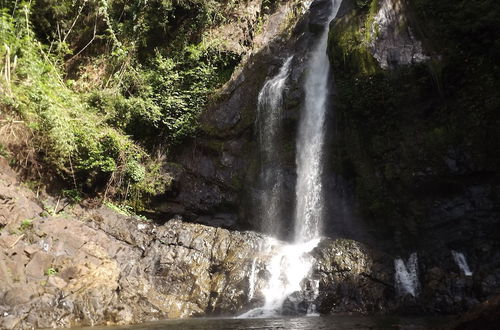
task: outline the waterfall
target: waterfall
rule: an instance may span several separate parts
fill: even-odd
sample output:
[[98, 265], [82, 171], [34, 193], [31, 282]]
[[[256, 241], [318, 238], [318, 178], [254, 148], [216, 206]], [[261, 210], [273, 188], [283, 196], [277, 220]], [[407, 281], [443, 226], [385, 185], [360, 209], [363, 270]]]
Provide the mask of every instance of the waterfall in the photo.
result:
[[[332, 9], [324, 29], [309, 56], [306, 68], [306, 76], [304, 84], [305, 100], [300, 119], [297, 140], [297, 153], [296, 157], [297, 173], [295, 219], [295, 237], [293, 245], [272, 241], [271, 244], [273, 251], [266, 268], [269, 274], [269, 280], [262, 292], [265, 299], [264, 306], [251, 310], [239, 317], [270, 317], [278, 315], [282, 312], [284, 301], [296, 292], [308, 303], [307, 314], [315, 314], [314, 300], [318, 297], [319, 281], [309, 279], [313, 262], [310, 252], [316, 247], [320, 240], [323, 207], [322, 167], [325, 132], [325, 119], [327, 107], [330, 67], [327, 54], [328, 24], [336, 16], [342, 0], [332, 0]], [[261, 222], [267, 223], [264, 232], [275, 233], [278, 226], [275, 221], [281, 221], [282, 193], [283, 175], [278, 167], [279, 163], [279, 135], [283, 93], [287, 79], [290, 73], [292, 57], [289, 57], [284, 63], [278, 74], [266, 82], [259, 94], [257, 119], [262, 156], [261, 184], [264, 189], [261, 198]], [[309, 294], [302, 289], [307, 286], [311, 288]]]
[[[295, 227], [295, 241], [304, 242], [319, 237], [321, 233], [323, 206], [323, 192], [322, 177], [325, 130], [325, 119], [327, 102], [330, 65], [327, 53], [328, 29], [326, 28], [322, 33], [318, 43], [312, 52], [308, 64], [308, 69], [305, 81], [305, 104], [300, 121], [297, 142], [297, 153], [296, 157], [297, 169], [296, 202]], [[332, 0], [332, 11], [328, 19], [327, 24], [336, 16], [341, 1]]]
[[418, 274], [418, 260], [417, 253], [412, 253], [406, 263], [401, 259], [396, 259], [394, 263], [395, 269], [395, 278], [396, 288], [399, 295], [411, 294], [415, 298], [418, 294], [419, 285]]
[[455, 261], [459, 267], [462, 272], [466, 275], [464, 276], [472, 276], [473, 274], [469, 267], [464, 254], [453, 250], [451, 252], [453, 257]]
[[252, 262], [249, 279], [249, 286], [248, 301], [250, 302], [253, 298], [255, 293], [256, 275], [256, 268], [257, 258], [254, 258]]
[[305, 243], [297, 244], [284, 244], [277, 241], [271, 240], [271, 247], [273, 254], [266, 268], [270, 275], [266, 288], [262, 292], [265, 298], [265, 302], [263, 307], [255, 308], [240, 316], [240, 318], [257, 317], [272, 317], [280, 314], [283, 303], [288, 296], [293, 293], [301, 290], [301, 283], [308, 275], [312, 266], [312, 258], [307, 254], [319, 243], [319, 238]]
[[283, 181], [284, 181], [280, 158], [280, 151], [281, 145], [279, 141], [282, 111], [283, 94], [290, 71], [290, 65], [293, 57], [289, 57], [284, 63], [277, 75], [266, 81], [258, 96], [258, 111], [256, 123], [258, 128], [261, 157], [262, 162], [259, 183], [262, 188], [259, 192], [258, 201], [259, 202], [261, 231], [273, 235], [279, 234], [281, 223], [283, 219], [282, 211], [283, 203]]

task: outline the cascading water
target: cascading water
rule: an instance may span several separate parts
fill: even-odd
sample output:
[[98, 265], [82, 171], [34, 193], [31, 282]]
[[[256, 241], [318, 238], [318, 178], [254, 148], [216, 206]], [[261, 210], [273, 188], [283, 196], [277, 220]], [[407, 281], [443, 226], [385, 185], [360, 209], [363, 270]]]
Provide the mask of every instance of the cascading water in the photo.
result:
[[464, 254], [453, 250], [451, 252], [454, 259], [457, 264], [464, 274], [466, 276], [472, 276], [473, 274], [469, 267]]
[[395, 278], [396, 288], [399, 295], [411, 294], [415, 298], [418, 294], [419, 285], [418, 274], [418, 258], [417, 253], [412, 253], [406, 263], [401, 259], [396, 259], [394, 263], [395, 269]]
[[307, 315], [313, 316], [318, 315], [317, 312], [317, 307], [314, 301], [318, 298], [319, 294], [319, 284], [320, 284], [319, 280], [313, 280], [311, 281], [312, 289], [311, 296], [309, 297], [309, 301], [313, 302], [308, 306]]
[[[296, 241], [304, 242], [320, 236], [321, 231], [323, 208], [323, 195], [322, 174], [325, 132], [325, 119], [327, 102], [330, 65], [327, 53], [328, 29], [324, 29], [318, 43], [312, 53], [308, 65], [308, 70], [305, 82], [305, 106], [301, 118], [298, 132], [296, 161], [297, 165], [296, 204], [295, 225], [295, 237]], [[327, 25], [337, 14], [341, 1], [332, 0], [332, 11], [327, 21]]]
[[272, 317], [281, 314], [282, 305], [286, 298], [293, 293], [301, 290], [301, 283], [308, 275], [312, 266], [312, 261], [308, 253], [319, 243], [319, 238], [305, 243], [295, 244], [284, 244], [278, 241], [271, 240], [269, 249], [273, 252], [269, 262], [266, 266], [266, 268], [270, 275], [267, 285], [262, 291], [265, 299], [265, 303], [263, 307], [255, 308], [240, 316], [241, 318], [254, 317]]
[[279, 72], [276, 76], [268, 80], [264, 85], [258, 96], [258, 113], [256, 122], [258, 126], [261, 157], [261, 172], [259, 177], [261, 189], [258, 197], [261, 221], [262, 226], [261, 231], [271, 235], [275, 235], [279, 234], [282, 216], [283, 198], [283, 171], [281, 165], [279, 147], [280, 149], [279, 139], [282, 115], [283, 94], [290, 71], [290, 65], [293, 57], [289, 57], [284, 63]]
[[252, 262], [249, 279], [249, 286], [248, 301], [250, 302], [253, 298], [255, 293], [256, 275], [256, 270], [257, 258], [254, 258]]
[[[297, 141], [297, 154], [296, 158], [297, 170], [295, 228], [295, 244], [285, 244], [274, 241], [270, 243], [273, 253], [266, 268], [270, 275], [266, 288], [262, 292], [265, 299], [264, 306], [247, 312], [239, 317], [272, 317], [281, 313], [284, 301], [292, 294], [302, 290], [301, 285], [310, 274], [313, 262], [309, 253], [316, 247], [320, 240], [323, 208], [322, 169], [325, 130], [325, 119], [327, 103], [330, 66], [327, 54], [328, 28], [325, 28], [312, 51], [309, 58], [304, 88], [305, 92], [305, 102], [300, 120]], [[273, 161], [277, 155], [275, 142], [278, 132], [284, 87], [289, 73], [292, 58], [288, 58], [278, 74], [266, 82], [259, 95], [259, 127], [264, 172], [266, 168], [266, 163]], [[281, 186], [283, 178], [280, 171], [270, 167], [269, 173], [263, 172], [262, 181], [269, 189], [262, 197], [264, 209], [263, 220], [272, 224], [276, 221], [281, 221], [279, 210], [281, 206]], [[324, 27], [336, 16], [342, 0], [332, 0], [332, 9]], [[311, 294], [304, 296], [310, 300], [316, 300], [319, 282], [315, 280], [310, 280]], [[316, 312], [312, 302], [307, 309], [308, 315]], [[270, 225], [271, 230], [277, 225]]]

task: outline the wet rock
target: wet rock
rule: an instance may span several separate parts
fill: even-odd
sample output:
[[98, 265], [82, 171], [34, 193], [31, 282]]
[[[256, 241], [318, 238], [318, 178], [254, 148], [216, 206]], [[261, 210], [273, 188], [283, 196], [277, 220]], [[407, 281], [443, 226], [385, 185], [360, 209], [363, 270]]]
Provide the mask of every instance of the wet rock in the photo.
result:
[[360, 243], [354, 241], [341, 239], [337, 240], [331, 240], [325, 239], [312, 253], [317, 262], [313, 270], [319, 277], [318, 311], [323, 314], [332, 313], [355, 312], [365, 313], [387, 311], [391, 300], [387, 297], [394, 297], [393, 276], [393, 261], [389, 256], [367, 247]]
[[313, 2], [310, 7], [311, 17], [309, 21], [309, 30], [314, 33], [318, 33], [324, 30], [325, 26], [329, 23], [327, 21], [332, 10], [331, 8], [332, 2], [328, 0], [319, 0]]
[[[313, 1], [310, 9], [303, 1], [292, 0], [281, 2], [277, 2], [271, 6], [273, 13], [262, 27], [262, 32], [254, 38], [252, 48], [243, 59], [241, 67], [224, 87], [219, 98], [202, 114], [200, 120], [201, 132], [196, 139], [182, 148], [177, 155], [175, 161], [182, 170], [174, 171], [174, 191], [157, 202], [155, 208], [170, 216], [180, 215], [187, 220], [226, 228], [257, 229], [261, 227], [255, 214], [258, 191], [253, 190], [259, 171], [258, 137], [254, 125], [256, 117], [258, 95], [267, 78], [275, 74], [287, 56], [294, 54], [293, 71], [290, 76], [290, 89], [284, 98], [287, 104], [283, 116], [285, 121], [282, 140], [287, 147], [283, 150], [286, 196], [286, 218], [292, 218], [293, 209], [289, 204], [294, 200], [295, 172], [295, 157], [293, 143], [287, 143], [294, 140], [297, 123], [303, 98], [302, 87], [304, 68], [308, 51], [312, 46], [314, 39], [308, 37], [317, 34], [319, 25], [323, 27], [332, 3], [328, 0]], [[227, 216], [221, 219], [218, 214], [228, 215], [230, 219], [229, 224]]]
[[[0, 249], [0, 307], [2, 328], [43, 328], [106, 324], [130, 324], [169, 318], [180, 318], [192, 316], [238, 314], [263, 304], [262, 290], [269, 279], [269, 272], [266, 268], [274, 251], [266, 237], [255, 233], [234, 231], [184, 222], [178, 217], [160, 225], [117, 214], [105, 206], [98, 209], [74, 212], [68, 210], [67, 215], [33, 219], [31, 231], [24, 236], [1, 232], [3, 238], [15, 236], [17, 243]], [[422, 267], [422, 294], [417, 300], [409, 297], [397, 298], [393, 286], [393, 257], [354, 241], [324, 239], [311, 253], [315, 261], [310, 279], [302, 281], [302, 290], [287, 297], [283, 306], [283, 313], [289, 315], [303, 315], [314, 310], [322, 314], [352, 312], [394, 312], [400, 309], [420, 311], [423, 304], [440, 311], [457, 311], [448, 307], [459, 305], [462, 310], [478, 302], [476, 290], [488, 296], [499, 283], [498, 273], [490, 270], [482, 272], [472, 263], [475, 275], [471, 278], [458, 273], [456, 265], [442, 261], [437, 265], [426, 253], [422, 254], [422, 262], [433, 266]], [[483, 244], [480, 251], [494, 255], [496, 249]], [[232, 218], [224, 213], [216, 216], [229, 224]], [[252, 265], [255, 265], [253, 283], [249, 283]], [[255, 289], [253, 299], [249, 297], [251, 285]], [[10, 212], [19, 212], [15, 207]]]
[[[394, 258], [400, 254], [409, 255], [418, 250], [420, 293], [417, 298], [403, 297], [397, 299], [388, 291], [388, 297], [395, 310], [445, 314], [462, 313], [498, 292], [499, 284], [498, 272], [500, 244], [499, 235], [498, 170], [489, 160], [494, 159], [495, 152], [489, 151], [488, 157], [471, 152], [480, 148], [481, 143], [467, 147], [460, 143], [450, 143], [436, 153], [431, 152], [433, 143], [420, 147], [412, 144], [418, 136], [433, 135], [419, 129], [417, 134], [409, 133], [421, 123], [428, 123], [440, 111], [443, 93], [420, 94], [422, 90], [398, 95], [404, 101], [389, 106], [389, 101], [374, 107], [375, 97], [369, 84], [359, 83], [376, 77], [377, 95], [383, 90], [402, 91], [401, 87], [432, 76], [433, 70], [420, 71], [424, 66], [415, 64], [426, 60], [426, 49], [418, 39], [424, 40], [417, 27], [429, 27], [428, 17], [419, 12], [407, 1], [391, 0], [377, 1], [378, 7], [371, 11], [359, 2], [344, 0], [339, 18], [331, 25], [330, 50], [338, 92], [335, 99], [338, 115], [334, 124], [338, 130], [335, 137], [340, 143], [332, 143], [332, 162], [337, 162], [334, 171], [342, 167], [353, 186], [353, 195], [358, 199], [353, 205], [364, 218], [365, 227], [377, 236], [376, 245]], [[456, 63], [463, 60], [460, 55], [451, 62], [446, 62], [443, 47], [432, 49], [433, 60], [454, 72]], [[467, 277], [454, 261], [451, 251], [459, 251], [466, 256], [473, 275]], [[477, 132], [476, 128], [463, 132], [458, 129], [468, 142]], [[406, 109], [412, 110], [400, 117], [387, 111], [392, 106], [401, 114]], [[379, 121], [375, 113], [379, 110], [392, 119]], [[410, 149], [413, 155], [406, 164], [402, 154]], [[394, 79], [395, 72], [408, 72], [408, 77]], [[452, 85], [446, 92], [461, 94]], [[394, 124], [397, 129], [381, 128], [385, 124]], [[338, 299], [343, 295], [331, 293], [329, 298]], [[383, 143], [373, 142], [383, 135]], [[338, 234], [338, 229], [332, 225], [332, 233]], [[467, 115], [458, 120], [469, 121]], [[391, 269], [388, 262], [386, 273]], [[390, 88], [382, 87], [386, 82]], [[400, 142], [408, 138], [409, 143]]]
[[282, 314], [289, 316], [303, 316], [307, 314], [310, 305], [305, 296], [300, 292], [296, 292], [291, 295], [285, 299], [282, 308]]

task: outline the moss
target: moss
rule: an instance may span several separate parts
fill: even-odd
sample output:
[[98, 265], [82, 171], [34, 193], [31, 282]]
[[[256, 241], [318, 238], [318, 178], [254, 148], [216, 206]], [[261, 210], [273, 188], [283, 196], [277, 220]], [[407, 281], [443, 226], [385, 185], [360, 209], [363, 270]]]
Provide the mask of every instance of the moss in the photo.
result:
[[375, 22], [375, 16], [377, 13], [379, 9], [379, 0], [372, 0], [367, 14], [366, 13], [366, 18], [364, 20], [364, 43], [368, 43], [378, 36], [379, 32], [379, 27]]
[[231, 187], [236, 191], [240, 191], [244, 188], [243, 181], [241, 177], [237, 175], [233, 175], [231, 179]]
[[225, 141], [221, 140], [211, 139], [207, 140], [202, 142], [202, 146], [208, 150], [216, 154], [220, 154], [222, 153], [224, 149]]
[[366, 36], [363, 27], [364, 18], [366, 18], [366, 14], [360, 14], [356, 11], [335, 21], [334, 25], [329, 34], [329, 54], [332, 65], [336, 72], [342, 72], [342, 74], [355, 74], [359, 72], [366, 75], [378, 73], [380, 69], [376, 61], [368, 50], [368, 44], [369, 40]]
[[[331, 29], [329, 41], [329, 53], [334, 69], [337, 88], [336, 104], [338, 135], [332, 150], [335, 154], [332, 168], [354, 182], [361, 212], [368, 219], [390, 232], [394, 230], [405, 233], [406, 245], [418, 237], [418, 228], [427, 221], [429, 210], [438, 198], [448, 198], [461, 194], [468, 183], [466, 177], [477, 171], [488, 171], [493, 177], [498, 176], [500, 167], [500, 133], [493, 123], [498, 123], [500, 102], [496, 91], [500, 88], [498, 78], [499, 68], [491, 54], [500, 54], [500, 45], [494, 42], [493, 33], [500, 30], [499, 24], [491, 21], [492, 14], [484, 12], [487, 6], [477, 0], [462, 7], [451, 1], [419, 0], [413, 3], [412, 12], [399, 22], [410, 22], [417, 34], [426, 37], [425, 43], [433, 53], [441, 54], [430, 63], [401, 67], [391, 71], [381, 70], [367, 48], [367, 29], [373, 22], [367, 3], [335, 22]], [[460, 174], [449, 168], [446, 162], [451, 152], [457, 152], [467, 165]], [[473, 33], [463, 30], [463, 24], [472, 25]], [[470, 16], [463, 22], [466, 11]]]

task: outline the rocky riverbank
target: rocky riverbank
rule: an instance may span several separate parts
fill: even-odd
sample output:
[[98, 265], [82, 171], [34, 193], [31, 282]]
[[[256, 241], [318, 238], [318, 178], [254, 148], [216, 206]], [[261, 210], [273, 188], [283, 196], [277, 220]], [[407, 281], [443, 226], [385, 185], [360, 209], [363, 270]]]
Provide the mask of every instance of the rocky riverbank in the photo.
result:
[[249, 261], [253, 256], [256, 246], [263, 238], [257, 234], [232, 232], [216, 228], [184, 223], [178, 220], [172, 220], [163, 225], [157, 225], [132, 217], [123, 216], [107, 207], [86, 210], [78, 206], [66, 207], [64, 211], [54, 215], [48, 214], [34, 193], [15, 182], [15, 173], [2, 171], [1, 175], [0, 190], [1, 199], [0, 270], [2, 280], [0, 286], [1, 328], [28, 328], [65, 327], [77, 325], [126, 324], [158, 319], [187, 317], [216, 311], [237, 312], [246, 301], [247, 282], [246, 271]]
[[[49, 199], [43, 200], [16, 179], [16, 175], [3, 160], [0, 176], [1, 215], [0, 250], [0, 327], [7, 329], [22, 329], [107, 324], [130, 324], [161, 319], [211, 315], [235, 315], [263, 304], [262, 290], [270, 276], [266, 265], [273, 253], [269, 238], [252, 232], [241, 232], [183, 222], [177, 218], [159, 225], [133, 216], [125, 216], [106, 206], [92, 209], [76, 205], [67, 206], [60, 210], [66, 203], [59, 202], [59, 212], [52, 207]], [[476, 302], [474, 289], [492, 279], [487, 273], [467, 278], [455, 268], [438, 270], [439, 265], [424, 265], [421, 275], [423, 294], [418, 298], [397, 295], [394, 286], [394, 272], [393, 257], [354, 241], [325, 239], [310, 253], [315, 259], [311, 279], [317, 280], [318, 290], [312, 300], [321, 314], [344, 313], [390, 313], [403, 310], [418, 313], [440, 313], [434, 306], [439, 303], [448, 307], [447, 311], [458, 312], [463, 307], [460, 301]], [[304, 314], [307, 310], [304, 296], [297, 294], [288, 299], [284, 306], [287, 314]], [[303, 294], [311, 301], [311, 282], [303, 281]], [[252, 284], [250, 275], [254, 259], [257, 265]], [[255, 294], [250, 297], [251, 286]]]

